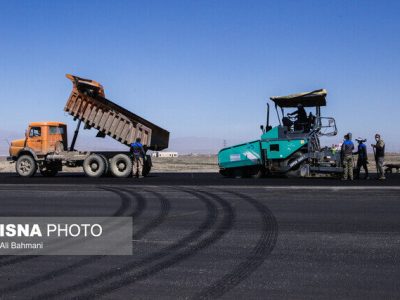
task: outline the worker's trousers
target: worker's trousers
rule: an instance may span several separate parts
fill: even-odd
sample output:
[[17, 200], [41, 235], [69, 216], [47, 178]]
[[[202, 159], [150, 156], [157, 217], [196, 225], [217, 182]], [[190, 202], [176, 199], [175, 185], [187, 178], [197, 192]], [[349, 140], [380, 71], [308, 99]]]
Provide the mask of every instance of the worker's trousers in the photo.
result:
[[369, 176], [368, 167], [367, 165], [368, 163], [366, 159], [358, 159], [357, 162], [356, 170], [355, 175], [356, 179], [358, 179], [360, 178], [360, 174], [361, 168], [363, 168], [365, 172], [365, 178], [368, 178]]
[[384, 167], [384, 157], [377, 157], [376, 161], [378, 173], [379, 178], [385, 178], [384, 170], [383, 165]]
[[351, 155], [346, 155], [345, 157], [344, 155], [343, 164], [344, 170], [343, 179], [346, 180], [348, 179], [348, 176], [352, 181], [353, 179], [353, 156]]
[[142, 176], [143, 168], [143, 158], [139, 156], [134, 156], [133, 159], [133, 167], [132, 174], [133, 176], [138, 178]]

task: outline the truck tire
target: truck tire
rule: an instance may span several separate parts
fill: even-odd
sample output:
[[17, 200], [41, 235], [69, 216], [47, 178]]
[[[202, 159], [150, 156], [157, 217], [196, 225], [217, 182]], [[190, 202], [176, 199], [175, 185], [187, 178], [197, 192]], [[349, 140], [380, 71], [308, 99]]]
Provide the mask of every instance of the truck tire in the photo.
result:
[[113, 176], [118, 177], [127, 177], [131, 175], [132, 173], [132, 163], [131, 159], [128, 155], [122, 154], [117, 154], [111, 159], [110, 164], [110, 169]]
[[103, 174], [104, 176], [108, 176], [110, 172], [110, 163], [108, 159], [105, 155], [99, 154], [98, 154], [103, 160], [105, 164], [105, 169]]
[[18, 159], [16, 163], [16, 171], [19, 176], [26, 177], [30, 177], [34, 176], [37, 170], [37, 164], [33, 157], [29, 155], [23, 155], [18, 158]]
[[152, 165], [151, 157], [150, 155], [146, 155], [146, 156], [143, 163], [143, 169], [142, 174], [143, 176], [147, 176], [150, 172]]
[[103, 175], [105, 171], [105, 162], [101, 156], [96, 154], [91, 154], [84, 160], [83, 165], [83, 169], [85, 173], [88, 177], [99, 177]]

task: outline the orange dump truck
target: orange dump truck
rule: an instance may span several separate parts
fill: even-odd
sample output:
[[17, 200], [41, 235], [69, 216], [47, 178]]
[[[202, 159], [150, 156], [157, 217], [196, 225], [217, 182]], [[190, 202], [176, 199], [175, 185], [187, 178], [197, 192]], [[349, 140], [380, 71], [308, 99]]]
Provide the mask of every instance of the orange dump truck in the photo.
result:
[[[16, 172], [21, 176], [27, 177], [34, 176], [38, 169], [43, 176], [55, 176], [64, 166], [73, 167], [82, 167], [86, 175], [92, 177], [99, 177], [109, 173], [117, 177], [127, 177], [131, 175], [132, 169], [132, 162], [128, 150], [124, 152], [108, 151], [79, 151], [74, 148], [82, 122], [86, 129], [94, 128], [98, 131], [96, 136], [101, 138], [107, 135], [121, 143], [128, 146], [138, 138], [142, 140], [145, 149], [160, 150], [167, 148], [169, 141], [169, 132], [105, 98], [103, 86], [97, 82], [68, 74], [67, 78], [73, 82], [73, 88], [65, 106], [64, 110], [70, 114], [78, 123], [70, 145], [68, 147], [67, 128], [66, 124], [59, 122], [33, 122], [29, 124], [24, 139], [11, 141], [8, 160], [16, 162]], [[151, 157], [146, 155], [143, 173], [148, 174], [151, 168]]]

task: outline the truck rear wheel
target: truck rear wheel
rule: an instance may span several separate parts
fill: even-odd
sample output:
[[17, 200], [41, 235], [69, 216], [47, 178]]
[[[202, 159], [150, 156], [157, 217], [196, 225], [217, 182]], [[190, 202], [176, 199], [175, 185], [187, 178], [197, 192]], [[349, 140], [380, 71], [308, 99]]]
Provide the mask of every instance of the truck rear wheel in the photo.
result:
[[102, 157], [96, 154], [91, 154], [84, 160], [83, 165], [83, 169], [86, 175], [90, 177], [99, 177], [103, 175], [105, 171], [105, 162]]
[[23, 155], [18, 158], [18, 159], [16, 163], [16, 171], [20, 176], [25, 177], [30, 177], [34, 176], [37, 170], [37, 166], [36, 162], [32, 156], [28, 155]]
[[151, 157], [150, 155], [146, 155], [146, 156], [143, 162], [143, 169], [142, 174], [143, 176], [147, 176], [150, 172], [152, 165]]
[[103, 174], [104, 176], [108, 176], [110, 172], [110, 164], [108, 159], [105, 155], [99, 154], [98, 154], [103, 160], [105, 164], [105, 169]]
[[127, 177], [131, 175], [132, 173], [132, 163], [131, 159], [128, 155], [122, 154], [117, 154], [111, 159], [110, 164], [110, 169], [113, 176], [118, 177]]

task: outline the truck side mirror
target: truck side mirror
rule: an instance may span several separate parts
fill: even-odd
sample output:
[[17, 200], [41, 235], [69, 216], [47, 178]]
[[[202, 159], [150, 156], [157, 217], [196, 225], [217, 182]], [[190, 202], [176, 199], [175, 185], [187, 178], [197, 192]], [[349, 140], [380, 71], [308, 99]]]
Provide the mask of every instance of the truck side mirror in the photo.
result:
[[28, 139], [28, 130], [25, 130], [25, 138]]
[[264, 133], [264, 125], [260, 125], [260, 128], [263, 133]]

